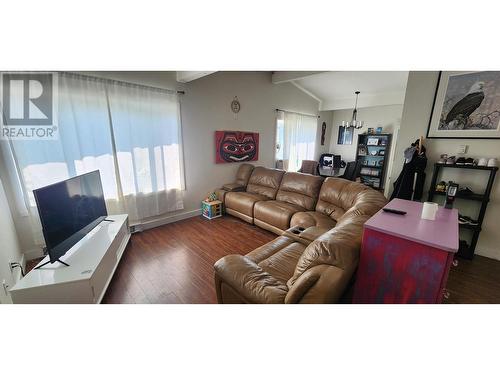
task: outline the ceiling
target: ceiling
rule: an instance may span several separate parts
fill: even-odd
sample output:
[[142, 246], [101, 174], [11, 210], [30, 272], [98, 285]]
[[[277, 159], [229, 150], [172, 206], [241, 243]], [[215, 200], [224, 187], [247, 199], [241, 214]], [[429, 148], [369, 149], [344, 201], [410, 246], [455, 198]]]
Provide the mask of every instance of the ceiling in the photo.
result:
[[214, 71], [177, 71], [176, 73], [177, 81], [183, 83], [187, 83], [194, 80], [198, 79], [216, 72]]
[[355, 100], [355, 91], [360, 91], [358, 107], [368, 107], [384, 105], [403, 104], [408, 76], [408, 71], [332, 71], [330, 72], [277, 72], [273, 73], [273, 83], [290, 82], [298, 87], [316, 99], [320, 102], [320, 110], [336, 110], [340, 109], [353, 108]]

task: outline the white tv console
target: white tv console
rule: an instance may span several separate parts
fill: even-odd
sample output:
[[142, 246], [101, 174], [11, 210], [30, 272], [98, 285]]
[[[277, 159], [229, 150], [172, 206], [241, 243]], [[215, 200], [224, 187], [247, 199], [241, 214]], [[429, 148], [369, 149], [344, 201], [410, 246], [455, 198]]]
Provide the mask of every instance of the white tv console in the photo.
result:
[[[11, 288], [10, 292], [13, 303], [100, 303], [110, 282], [130, 238], [130, 232], [128, 222], [128, 215], [112, 215], [107, 217], [114, 222], [103, 221], [65, 254], [61, 259], [70, 265], [69, 267], [58, 262], [46, 265], [39, 269], [34, 269]], [[48, 261], [48, 256], [38, 264]]]

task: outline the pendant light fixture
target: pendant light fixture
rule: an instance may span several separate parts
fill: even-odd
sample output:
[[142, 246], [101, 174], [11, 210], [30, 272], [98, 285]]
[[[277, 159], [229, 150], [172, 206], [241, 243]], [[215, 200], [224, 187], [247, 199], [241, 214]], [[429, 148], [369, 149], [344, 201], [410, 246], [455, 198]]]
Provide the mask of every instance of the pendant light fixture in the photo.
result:
[[364, 121], [358, 121], [357, 118], [357, 107], [358, 97], [360, 93], [360, 91], [355, 91], [356, 96], [355, 105], [353, 112], [351, 121], [342, 121], [342, 126], [346, 127], [347, 128], [361, 129], [364, 125]]

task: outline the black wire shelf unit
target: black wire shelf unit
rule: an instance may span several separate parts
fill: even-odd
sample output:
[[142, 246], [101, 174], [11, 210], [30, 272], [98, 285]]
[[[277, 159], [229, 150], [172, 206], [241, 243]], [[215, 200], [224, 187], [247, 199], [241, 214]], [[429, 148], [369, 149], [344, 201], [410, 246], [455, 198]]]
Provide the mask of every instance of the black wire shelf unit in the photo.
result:
[[482, 225], [490, 198], [491, 193], [498, 167], [474, 166], [435, 163], [430, 188], [428, 195], [428, 201], [433, 201], [435, 196], [445, 196], [446, 192], [436, 191], [436, 186], [440, 172], [444, 169], [449, 168], [455, 168], [467, 170], [477, 170], [489, 172], [489, 178], [484, 193], [480, 194], [465, 194], [460, 192], [456, 195], [456, 199], [475, 201], [480, 202], [480, 207], [477, 219], [477, 225], [471, 224], [459, 224], [460, 228], [472, 231], [472, 236], [469, 243], [463, 240], [460, 241], [460, 247], [457, 255], [466, 259], [472, 259], [474, 255], [479, 236], [482, 229]]

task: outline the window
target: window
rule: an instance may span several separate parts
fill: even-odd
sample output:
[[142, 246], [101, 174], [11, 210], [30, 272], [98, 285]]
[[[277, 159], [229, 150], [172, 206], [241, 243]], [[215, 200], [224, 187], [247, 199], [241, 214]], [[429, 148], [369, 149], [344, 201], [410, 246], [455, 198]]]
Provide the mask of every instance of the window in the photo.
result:
[[281, 167], [288, 171], [299, 171], [303, 160], [314, 160], [315, 156], [315, 148], [317, 129], [317, 118], [314, 116], [282, 111], [277, 120], [276, 143], [276, 153], [277, 167]]
[[131, 222], [139, 222], [145, 219], [183, 208], [182, 191], [184, 187], [179, 102], [177, 94], [168, 91], [72, 74], [62, 73], [59, 77], [59, 139], [55, 141], [39, 140], [22, 141], [18, 140], [10, 144], [30, 214], [37, 215], [32, 191], [37, 188], [94, 170], [100, 171], [107, 206], [110, 214], [128, 212]]
[[283, 161], [283, 153], [284, 133], [284, 122], [283, 118], [278, 118], [277, 121], [276, 142], [276, 155], [275, 157], [277, 161]]

